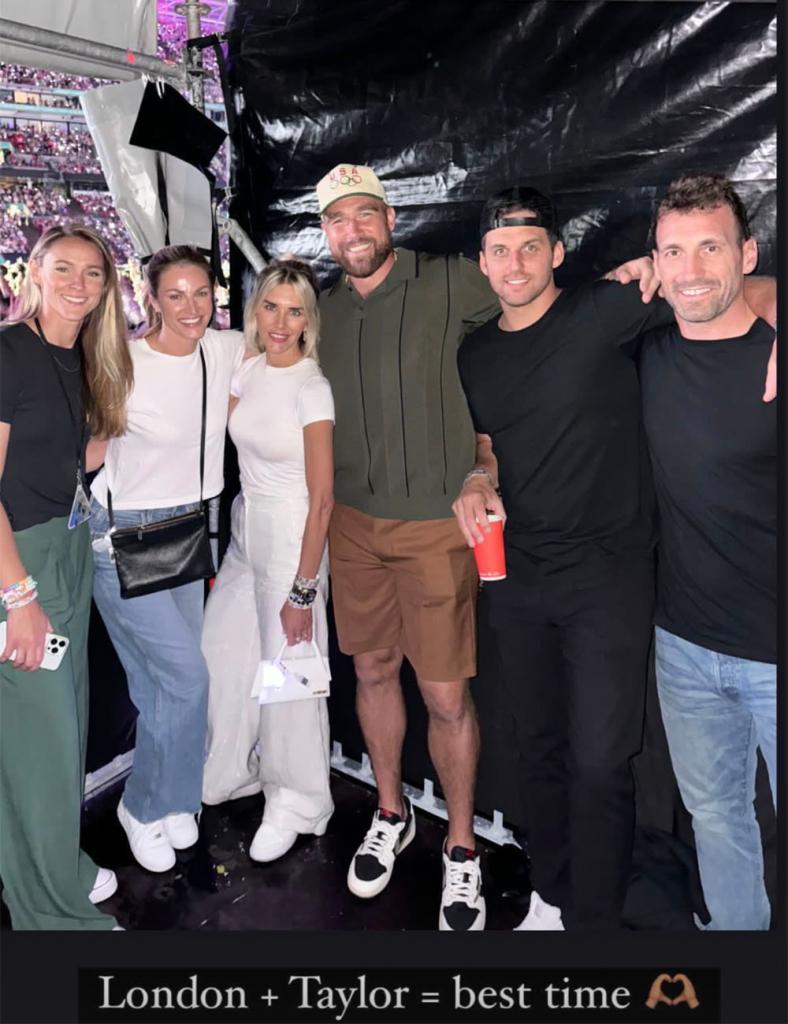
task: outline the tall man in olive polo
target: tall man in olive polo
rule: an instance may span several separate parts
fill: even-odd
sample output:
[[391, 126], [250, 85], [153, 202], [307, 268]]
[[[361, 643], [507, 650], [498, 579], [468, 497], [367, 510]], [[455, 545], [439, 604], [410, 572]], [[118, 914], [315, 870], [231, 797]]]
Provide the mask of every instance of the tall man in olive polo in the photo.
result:
[[413, 838], [416, 823], [401, 783], [401, 753], [407, 723], [399, 676], [403, 655], [413, 666], [429, 717], [428, 748], [446, 799], [449, 823], [443, 854], [443, 885], [439, 922], [440, 930], [482, 930], [486, 918], [472, 824], [479, 735], [467, 679], [476, 674], [475, 623], [476, 575], [473, 558], [452, 515], [451, 503], [475, 457], [474, 432], [458, 377], [455, 352], [466, 330], [487, 320], [496, 308], [495, 298], [476, 264], [458, 256], [433, 256], [393, 247], [391, 234], [397, 218], [375, 173], [368, 167], [342, 163], [326, 175], [316, 187], [322, 222], [331, 253], [345, 273], [321, 297], [321, 365], [331, 384], [336, 405], [335, 456], [335, 506], [329, 537], [334, 609], [340, 649], [353, 656], [357, 680], [356, 708], [378, 786], [379, 808], [350, 866], [347, 885], [356, 896], [370, 898], [386, 888], [396, 857]]

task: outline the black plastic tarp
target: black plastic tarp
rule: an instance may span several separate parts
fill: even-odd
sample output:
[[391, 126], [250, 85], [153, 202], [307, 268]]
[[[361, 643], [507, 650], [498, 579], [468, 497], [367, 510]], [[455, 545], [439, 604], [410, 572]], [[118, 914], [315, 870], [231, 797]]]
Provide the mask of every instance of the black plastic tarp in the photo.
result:
[[[376, 169], [398, 214], [396, 243], [434, 252], [478, 253], [478, 211], [487, 193], [513, 182], [529, 182], [551, 193], [557, 204], [568, 254], [558, 282], [566, 284], [601, 273], [626, 258], [644, 253], [654, 200], [674, 176], [692, 170], [724, 172], [734, 180], [749, 208], [761, 249], [761, 271], [774, 272], [776, 209], [776, 6], [772, 3], [467, 2], [463, 0], [331, 0], [236, 0], [230, 30], [229, 77], [238, 116], [234, 139], [238, 192], [232, 211], [267, 255], [297, 253], [317, 261], [324, 277], [334, 273], [320, 230], [313, 185], [337, 162], [368, 163]], [[473, 686], [485, 740], [477, 794], [479, 810], [502, 809], [513, 823], [520, 821], [510, 718], [495, 684], [497, 658], [481, 602], [479, 674]], [[657, 705], [651, 697], [644, 752], [638, 763], [640, 824], [674, 832], [681, 822]], [[357, 757], [362, 741], [353, 713], [353, 680], [351, 664], [333, 647], [332, 732]], [[404, 757], [405, 776], [414, 783], [434, 774], [427, 759], [424, 715], [410, 674], [405, 676], [410, 726]], [[243, 260], [236, 258], [233, 281], [235, 309], [240, 308]]]
[[377, 170], [398, 213], [397, 243], [430, 251], [478, 253], [477, 214], [483, 197], [498, 187], [527, 180], [556, 199], [569, 257], [560, 275], [564, 284], [604, 270], [625, 258], [644, 252], [653, 200], [675, 175], [691, 170], [721, 171], [734, 179], [749, 208], [761, 246], [761, 271], [773, 271], [776, 209], [776, 7], [774, 3], [501, 2], [497, 0], [397, 0], [381, 4], [368, 0], [237, 0], [231, 27], [230, 77], [236, 100], [244, 103], [234, 142], [240, 158], [235, 214], [267, 254], [294, 252], [320, 260], [321, 273], [331, 273], [320, 231], [314, 194], [314, 183], [337, 162], [369, 163]]

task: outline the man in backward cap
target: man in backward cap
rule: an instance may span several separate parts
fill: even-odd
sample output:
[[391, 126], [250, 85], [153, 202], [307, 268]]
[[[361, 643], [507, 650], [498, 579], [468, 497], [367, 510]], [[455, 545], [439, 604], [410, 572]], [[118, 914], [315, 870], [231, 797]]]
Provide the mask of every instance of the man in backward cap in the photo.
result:
[[391, 234], [397, 218], [372, 168], [341, 163], [316, 185], [320, 214], [331, 254], [345, 273], [321, 297], [321, 365], [332, 386], [337, 411], [335, 437], [335, 505], [329, 536], [333, 602], [340, 649], [354, 658], [357, 683], [356, 708], [377, 783], [379, 803], [370, 828], [352, 860], [347, 885], [360, 898], [374, 897], [388, 885], [396, 856], [413, 840], [416, 819], [401, 786], [401, 753], [407, 720], [399, 678], [403, 655], [412, 664], [429, 717], [428, 746], [446, 800], [449, 824], [443, 851], [443, 883], [439, 919], [440, 930], [482, 930], [486, 920], [473, 828], [473, 801], [479, 746], [478, 726], [467, 680], [476, 673], [475, 603], [478, 584], [473, 558], [451, 513], [451, 502], [474, 459], [474, 435], [457, 373], [456, 350], [467, 328], [486, 322], [496, 308], [495, 298], [476, 264], [459, 256], [433, 256], [393, 247]]
[[[488, 585], [489, 611], [501, 658], [502, 679], [515, 718], [533, 890], [522, 930], [619, 926], [631, 863], [635, 813], [631, 759], [640, 751], [654, 599], [653, 483], [642, 424], [636, 355], [641, 334], [673, 322], [673, 311], [663, 299], [651, 300], [659, 282], [647, 261], [635, 260], [607, 276], [619, 280], [642, 279], [624, 286], [607, 279], [567, 291], [557, 288], [553, 274], [565, 257], [550, 199], [533, 188], [512, 187], [489, 198], [481, 217], [481, 268], [500, 300], [500, 315], [465, 338], [458, 353], [459, 371], [477, 433], [477, 464], [465, 480], [453, 510], [471, 548], [489, 532], [487, 510], [504, 517], [507, 579]], [[763, 283], [751, 283], [751, 298], [765, 300]]]

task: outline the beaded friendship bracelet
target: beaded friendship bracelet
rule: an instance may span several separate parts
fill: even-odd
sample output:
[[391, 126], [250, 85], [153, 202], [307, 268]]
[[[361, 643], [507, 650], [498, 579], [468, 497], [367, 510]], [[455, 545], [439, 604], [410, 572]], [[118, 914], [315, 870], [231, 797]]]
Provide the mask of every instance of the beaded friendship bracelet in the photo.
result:
[[0, 595], [4, 598], [12, 594], [20, 593], [21, 594], [36, 588], [38, 582], [30, 575], [27, 576], [21, 580], [7, 586], [0, 591]]
[[16, 610], [26, 606], [34, 601], [38, 598], [38, 590], [33, 590], [25, 593], [26, 594], [13, 600], [7, 600], [3, 601], [4, 607], [6, 611]]
[[27, 577], [0, 590], [0, 601], [5, 609], [9, 610], [22, 607], [36, 599], [38, 582], [29, 574]]

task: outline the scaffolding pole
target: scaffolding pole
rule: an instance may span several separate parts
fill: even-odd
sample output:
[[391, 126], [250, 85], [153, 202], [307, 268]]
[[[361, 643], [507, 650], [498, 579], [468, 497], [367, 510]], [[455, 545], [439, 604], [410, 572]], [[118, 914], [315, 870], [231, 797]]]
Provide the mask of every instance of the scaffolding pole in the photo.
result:
[[255, 274], [259, 274], [266, 266], [266, 261], [247, 234], [236, 220], [219, 215], [216, 219], [220, 233], [225, 234], [232, 240], [251, 266]]
[[[0, 18], [0, 41], [25, 45], [45, 52], [55, 51], [90, 60], [107, 66], [108, 70], [120, 69], [167, 79], [182, 87], [187, 84], [190, 90], [193, 106], [205, 113], [204, 90], [204, 72], [201, 49], [187, 47], [184, 68], [141, 53]], [[248, 236], [236, 221], [221, 216], [218, 220], [219, 228], [230, 237], [257, 274], [265, 265], [265, 261]], [[186, 17], [188, 39], [198, 39], [201, 35], [201, 16], [210, 12], [209, 8], [198, 0], [184, 0], [175, 7], [176, 12]]]
[[149, 55], [61, 33], [0, 18], [0, 41], [25, 45], [43, 51], [54, 51], [90, 60], [105, 65], [109, 72], [113, 69], [151, 75], [171, 80], [182, 86], [185, 76], [182, 68]]
[[[192, 105], [202, 113], [205, 113], [204, 90], [204, 73], [202, 51], [197, 47], [190, 47], [186, 45], [184, 64], [191, 97]], [[187, 39], [198, 39], [202, 34], [201, 17], [210, 13], [210, 7], [198, 0], [184, 0], [174, 6], [175, 13], [185, 17], [186, 21]]]

